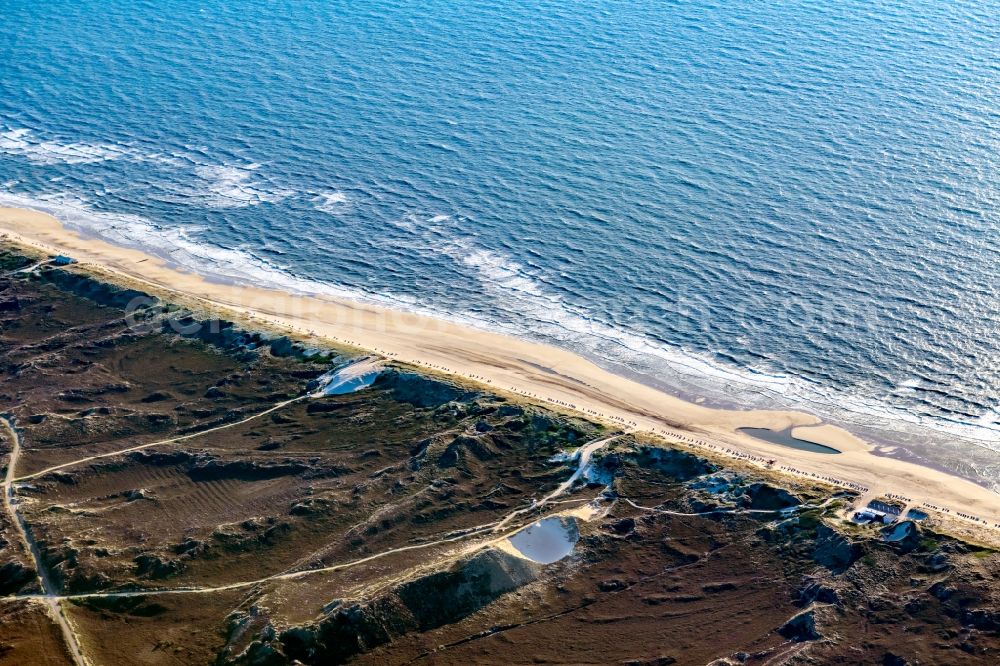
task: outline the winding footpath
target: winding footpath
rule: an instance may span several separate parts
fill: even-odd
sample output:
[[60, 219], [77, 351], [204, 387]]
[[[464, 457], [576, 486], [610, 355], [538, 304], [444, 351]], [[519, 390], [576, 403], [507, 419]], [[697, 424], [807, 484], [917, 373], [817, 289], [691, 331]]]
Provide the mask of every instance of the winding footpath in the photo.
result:
[[34, 597], [43, 601], [47, 607], [52, 618], [60, 627], [68, 653], [76, 666], [88, 666], [88, 661], [84, 657], [76, 634], [62, 610], [61, 597], [50, 579], [39, 549], [31, 534], [29, 527], [17, 507], [17, 500], [14, 493], [15, 472], [18, 459], [21, 451], [20, 436], [10, 419], [5, 416], [0, 416], [0, 426], [4, 429], [11, 444], [11, 450], [3, 483], [3, 498], [4, 506], [26, 549], [31, 555], [42, 592]]
[[[273, 412], [295, 403], [315, 397], [312, 393], [281, 402], [261, 412], [256, 413], [244, 419], [212, 428], [185, 435], [135, 446], [107, 453], [95, 455], [49, 467], [39, 471], [12, 479], [12, 481], [21, 482], [40, 477], [53, 472], [59, 471], [104, 458], [115, 457], [158, 446], [163, 446], [193, 439], [207, 434], [238, 426], [253, 421]], [[12, 467], [7, 471], [10, 475]]]
[[[169, 445], [201, 437], [208, 434], [231, 428], [251, 422], [288, 406], [305, 400], [321, 398], [329, 394], [324, 391], [331, 380], [327, 378], [327, 385], [322, 385], [312, 392], [277, 403], [266, 409], [239, 420], [184, 435], [135, 446], [110, 452], [86, 457], [52, 466], [27, 475], [12, 478], [10, 482], [22, 482], [41, 477], [50, 473], [64, 470], [101, 459], [119, 456], [153, 447]], [[8, 476], [12, 475], [13, 465], [8, 470]], [[13, 432], [13, 427], [8, 425]]]
[[557, 497], [569, 490], [586, 471], [594, 453], [620, 437], [622, 435], [616, 434], [611, 436], [592, 441], [580, 447], [573, 455], [572, 459], [577, 461], [577, 469], [569, 478], [550, 493], [538, 501], [534, 502], [527, 507], [512, 512], [502, 520], [493, 528], [493, 532], [498, 532], [514, 518], [549, 504]]

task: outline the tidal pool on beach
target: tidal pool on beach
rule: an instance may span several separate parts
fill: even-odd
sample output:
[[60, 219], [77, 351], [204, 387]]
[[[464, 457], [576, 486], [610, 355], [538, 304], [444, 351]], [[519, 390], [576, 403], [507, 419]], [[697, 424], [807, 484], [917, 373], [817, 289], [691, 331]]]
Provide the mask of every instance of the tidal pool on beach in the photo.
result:
[[842, 452], [834, 448], [797, 438], [791, 435], [791, 429], [777, 431], [764, 428], [751, 428], [750, 427], [737, 429], [741, 432], [763, 441], [804, 451], [827, 454], [838, 454]]

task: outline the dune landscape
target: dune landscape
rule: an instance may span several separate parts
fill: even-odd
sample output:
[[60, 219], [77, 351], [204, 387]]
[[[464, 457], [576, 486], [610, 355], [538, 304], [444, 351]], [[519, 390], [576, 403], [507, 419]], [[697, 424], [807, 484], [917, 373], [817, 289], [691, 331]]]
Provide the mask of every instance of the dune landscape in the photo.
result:
[[[943, 518], [988, 540], [995, 539], [1000, 521], [1000, 495], [970, 481], [911, 462], [873, 455], [871, 447], [851, 433], [804, 412], [710, 410], [614, 374], [566, 351], [384, 307], [317, 296], [279, 292], [248, 285], [211, 282], [198, 275], [177, 271], [159, 258], [77, 234], [43, 213], [5, 208], [0, 211], [0, 229], [12, 240], [50, 253], [70, 256], [91, 270], [219, 317], [237, 317], [314, 341], [346, 345], [439, 372], [477, 381], [490, 387], [619, 426], [627, 431], [662, 435], [703, 448], [722, 451], [791, 473], [824, 480], [873, 495], [890, 494], [904, 497], [915, 506], [942, 512]], [[791, 429], [796, 438], [837, 449], [836, 456], [784, 446], [742, 433], [741, 428], [760, 428], [778, 432]]]
[[[610, 376], [584, 361], [445, 323], [424, 324], [401, 312], [383, 320], [365, 306], [282, 297], [252, 292], [254, 308], [241, 304], [243, 287], [203, 282], [148, 257], [79, 238], [43, 215], [5, 211], [6, 245], [0, 251], [0, 342], [5, 372], [0, 434], [6, 455], [0, 559], [0, 662], [22, 664], [215, 664], [451, 663], [801, 664], [855, 659], [862, 663], [992, 663], [1000, 644], [995, 580], [1000, 572], [988, 490], [928, 469], [870, 455], [862, 442], [805, 414], [710, 411]], [[912, 482], [916, 498], [890, 492], [882, 477]], [[790, 447], [790, 427], [796, 443], [822, 442], [827, 451]], [[978, 512], [965, 516], [943, 506], [945, 499]], [[908, 626], [907, 642], [897, 640], [900, 621]]]

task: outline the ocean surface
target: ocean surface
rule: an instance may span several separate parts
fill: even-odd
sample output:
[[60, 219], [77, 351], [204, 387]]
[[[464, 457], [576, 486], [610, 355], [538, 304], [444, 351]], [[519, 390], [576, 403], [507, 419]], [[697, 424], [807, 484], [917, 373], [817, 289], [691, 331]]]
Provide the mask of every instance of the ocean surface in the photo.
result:
[[859, 1], [456, 2], [439, 0], [373, 2], [111, 1], [37, 2], [2, 0], [0, 11], [0, 203], [45, 209], [77, 229], [154, 253], [220, 279], [370, 300], [430, 313], [567, 347], [612, 368], [705, 404], [804, 408], [884, 443], [886, 455], [916, 457], [1000, 488], [1000, 16], [998, 1]]

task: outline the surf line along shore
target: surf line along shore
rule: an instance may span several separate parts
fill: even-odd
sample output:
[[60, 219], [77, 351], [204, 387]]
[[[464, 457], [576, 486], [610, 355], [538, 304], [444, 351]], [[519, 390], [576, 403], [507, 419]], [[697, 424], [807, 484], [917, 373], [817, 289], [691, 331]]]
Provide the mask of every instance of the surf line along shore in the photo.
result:
[[[372, 351], [406, 363], [472, 379], [501, 392], [511, 392], [632, 431], [644, 431], [667, 436], [749, 460], [775, 460], [775, 469], [819, 479], [834, 479], [848, 487], [866, 489], [866, 495], [890, 494], [908, 497], [914, 506], [934, 506], [948, 510], [945, 519], [968, 523], [991, 542], [1000, 542], [1000, 495], [968, 480], [910, 462], [873, 455], [868, 444], [842, 429], [804, 412], [764, 410], [719, 410], [696, 405], [608, 371], [572, 352], [409, 312], [323, 295], [293, 294], [267, 288], [214, 281], [172, 266], [161, 258], [78, 234], [47, 213], [0, 207], [0, 232], [7, 240], [54, 255], [67, 255], [79, 261], [79, 268], [125, 286], [131, 286], [174, 303], [243, 321], [250, 327], [275, 328]], [[794, 430], [794, 436], [839, 450], [836, 455], [789, 448], [740, 433], [739, 428], [763, 428], [776, 431]]]

